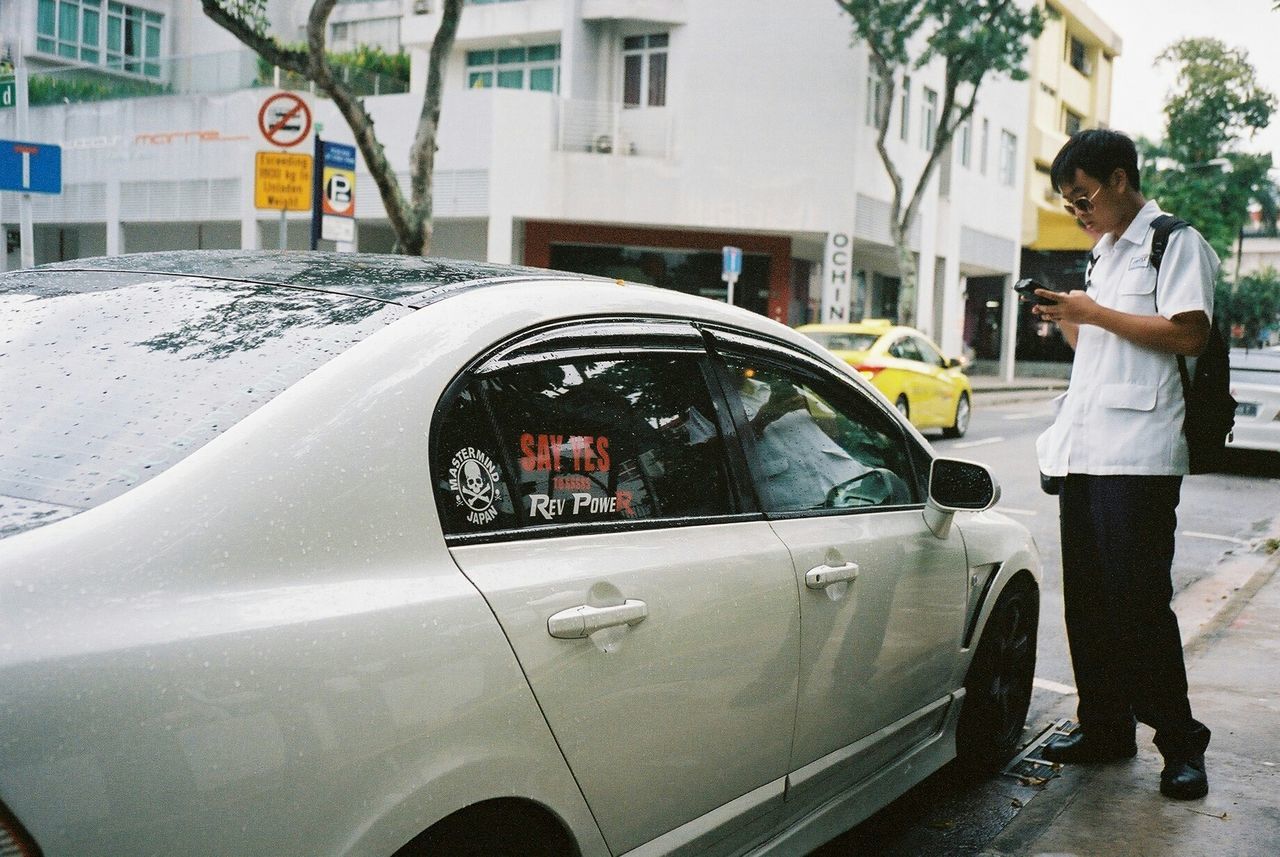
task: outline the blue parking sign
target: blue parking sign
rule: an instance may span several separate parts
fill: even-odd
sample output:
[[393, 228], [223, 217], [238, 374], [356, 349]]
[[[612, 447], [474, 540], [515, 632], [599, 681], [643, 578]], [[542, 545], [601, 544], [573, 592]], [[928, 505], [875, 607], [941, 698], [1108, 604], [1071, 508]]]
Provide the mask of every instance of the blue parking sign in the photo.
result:
[[25, 193], [61, 194], [61, 147], [56, 145], [10, 140], [0, 140], [0, 189]]

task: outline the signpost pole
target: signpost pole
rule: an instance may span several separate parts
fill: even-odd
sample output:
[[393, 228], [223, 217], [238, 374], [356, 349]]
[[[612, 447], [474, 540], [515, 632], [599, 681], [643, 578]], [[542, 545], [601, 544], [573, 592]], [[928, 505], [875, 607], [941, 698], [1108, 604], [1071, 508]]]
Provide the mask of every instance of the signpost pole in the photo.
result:
[[279, 233], [279, 249], [283, 250], [287, 249], [287, 209], [282, 207], [280, 212]]
[[[25, 63], [25, 51], [21, 40], [17, 42], [15, 75], [16, 91], [16, 122], [17, 136], [19, 140], [29, 139], [28, 124], [28, 75]], [[20, 243], [20, 267], [25, 268], [34, 266], [33, 225], [30, 193], [21, 193], [19, 203]]]
[[314, 140], [313, 161], [312, 206], [310, 228], [310, 244], [309, 249], [313, 251], [317, 250], [321, 232], [324, 150], [321, 135], [323, 126], [316, 122]]

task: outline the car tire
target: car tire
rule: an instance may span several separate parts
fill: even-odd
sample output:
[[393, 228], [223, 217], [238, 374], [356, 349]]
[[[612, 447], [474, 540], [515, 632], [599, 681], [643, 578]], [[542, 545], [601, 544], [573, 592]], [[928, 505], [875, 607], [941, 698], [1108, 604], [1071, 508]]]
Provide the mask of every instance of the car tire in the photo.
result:
[[998, 772], [1018, 749], [1030, 703], [1034, 675], [1039, 607], [1039, 590], [1029, 578], [1021, 578], [1012, 582], [1001, 594], [984, 627], [965, 681], [966, 692], [957, 727], [957, 760], [966, 769], [986, 774]]
[[962, 438], [967, 431], [971, 414], [971, 406], [968, 392], [962, 392], [957, 402], [954, 422], [952, 426], [943, 428], [943, 437], [948, 438]]
[[904, 419], [910, 420], [910, 408], [908, 400], [905, 394], [900, 394], [896, 400], [894, 405]]

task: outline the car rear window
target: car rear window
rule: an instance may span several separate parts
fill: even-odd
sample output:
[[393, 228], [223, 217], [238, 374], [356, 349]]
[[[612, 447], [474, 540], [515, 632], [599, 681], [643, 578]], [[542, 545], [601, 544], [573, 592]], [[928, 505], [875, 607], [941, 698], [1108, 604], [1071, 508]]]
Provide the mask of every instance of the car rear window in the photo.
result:
[[804, 332], [808, 337], [829, 350], [836, 351], [865, 351], [870, 350], [878, 339], [879, 335], [844, 332], [815, 332]]
[[411, 310], [363, 298], [248, 283], [139, 273], [36, 271], [0, 275], [0, 538], [66, 517], [111, 499], [160, 473], [222, 433], [325, 362]]

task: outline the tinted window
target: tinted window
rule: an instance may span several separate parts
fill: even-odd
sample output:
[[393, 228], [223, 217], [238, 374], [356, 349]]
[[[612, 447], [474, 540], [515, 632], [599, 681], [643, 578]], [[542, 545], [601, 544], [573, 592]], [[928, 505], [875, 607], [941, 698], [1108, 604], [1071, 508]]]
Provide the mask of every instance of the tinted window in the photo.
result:
[[459, 391], [438, 418], [432, 467], [438, 510], [446, 533], [455, 534], [480, 532], [511, 528], [517, 524], [509, 481], [503, 469], [504, 463], [484, 404], [474, 383]]
[[409, 311], [362, 298], [233, 282], [133, 273], [55, 271], [17, 271], [0, 279], [0, 536], [63, 518], [106, 501], [159, 474], [234, 425], [336, 355]]
[[889, 353], [894, 357], [899, 359], [917, 361], [923, 361], [923, 358], [911, 338], [905, 338], [897, 341], [889, 348]]
[[728, 356], [726, 362], [732, 384], [736, 387], [752, 441], [751, 466], [766, 510], [772, 512], [901, 505], [917, 502], [918, 486], [902, 431], [892, 419], [854, 389], [833, 381], [818, 378], [804, 371], [746, 357]]
[[624, 522], [653, 518], [719, 515], [735, 511], [719, 432], [699, 360], [690, 356], [661, 356], [539, 363], [499, 371], [485, 378], [483, 387], [497, 421], [502, 452], [518, 482], [518, 508], [525, 526], [601, 521]]

